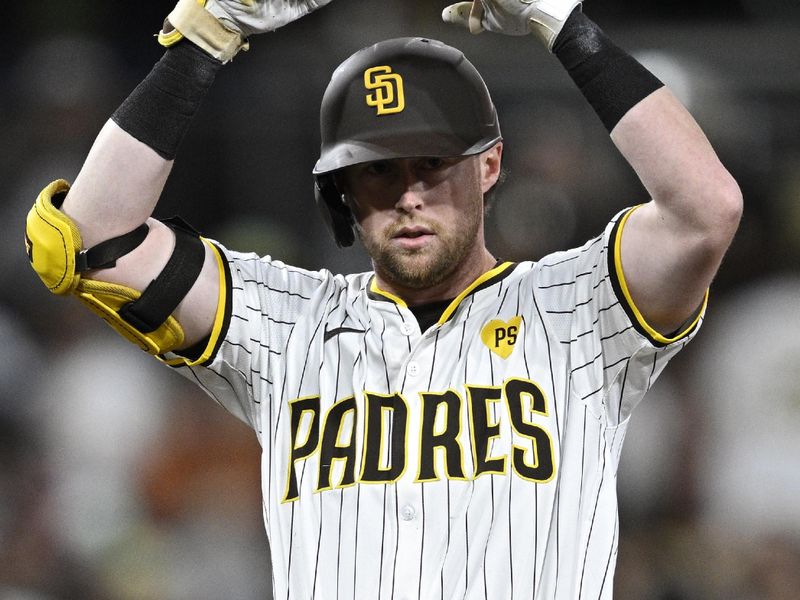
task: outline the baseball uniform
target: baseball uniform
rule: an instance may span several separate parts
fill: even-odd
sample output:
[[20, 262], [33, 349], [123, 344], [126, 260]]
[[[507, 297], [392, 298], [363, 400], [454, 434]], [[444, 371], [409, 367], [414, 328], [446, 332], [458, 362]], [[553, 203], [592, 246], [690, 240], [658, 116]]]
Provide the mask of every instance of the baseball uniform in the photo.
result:
[[701, 323], [704, 305], [694, 320], [672, 338], [662, 337], [646, 324], [631, 301], [619, 265], [619, 233], [632, 209], [618, 214], [601, 235], [579, 248], [551, 254], [537, 262], [499, 263], [448, 304], [434, 324], [421, 330], [413, 313], [401, 300], [379, 289], [371, 272], [345, 276], [299, 269], [269, 258], [235, 252], [213, 243], [224, 265], [224, 281], [210, 357], [201, 364], [180, 367], [178, 371], [199, 384], [214, 400], [255, 429], [261, 444], [264, 517], [272, 553], [275, 598], [560, 598], [611, 598], [618, 539], [616, 470], [629, 415], [674, 353], [689, 341]]

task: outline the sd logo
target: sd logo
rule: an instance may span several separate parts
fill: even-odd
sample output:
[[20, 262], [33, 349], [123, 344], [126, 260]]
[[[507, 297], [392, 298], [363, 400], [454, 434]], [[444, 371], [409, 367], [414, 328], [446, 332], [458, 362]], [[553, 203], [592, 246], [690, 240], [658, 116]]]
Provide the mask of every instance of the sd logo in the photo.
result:
[[403, 80], [399, 74], [393, 73], [390, 66], [378, 66], [365, 70], [364, 75], [364, 85], [367, 90], [375, 90], [366, 96], [367, 105], [375, 107], [378, 115], [384, 115], [402, 112], [405, 107]]
[[481, 339], [486, 346], [493, 352], [502, 358], [506, 359], [511, 355], [518, 337], [521, 323], [521, 316], [515, 316], [507, 322], [497, 319], [492, 320], [485, 325], [481, 332]]

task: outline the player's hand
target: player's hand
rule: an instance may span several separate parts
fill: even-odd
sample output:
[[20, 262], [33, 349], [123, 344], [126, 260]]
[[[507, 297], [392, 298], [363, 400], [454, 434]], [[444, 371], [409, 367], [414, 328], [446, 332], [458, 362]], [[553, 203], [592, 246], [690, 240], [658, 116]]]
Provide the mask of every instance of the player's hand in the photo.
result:
[[474, 0], [470, 2], [459, 2], [444, 9], [442, 19], [446, 22], [465, 27], [475, 34], [485, 31], [520, 36], [532, 33], [541, 39], [550, 50], [564, 23], [575, 7], [581, 4], [581, 0]]
[[246, 38], [254, 34], [273, 31], [329, 3], [332, 0], [207, 0], [205, 8], [226, 26], [240, 33]]
[[179, 0], [174, 10], [170, 13], [158, 38], [161, 45], [170, 46], [185, 37], [223, 62], [227, 62], [241, 50], [247, 50], [249, 46], [248, 39], [251, 35], [273, 31], [327, 4], [333, 0]]

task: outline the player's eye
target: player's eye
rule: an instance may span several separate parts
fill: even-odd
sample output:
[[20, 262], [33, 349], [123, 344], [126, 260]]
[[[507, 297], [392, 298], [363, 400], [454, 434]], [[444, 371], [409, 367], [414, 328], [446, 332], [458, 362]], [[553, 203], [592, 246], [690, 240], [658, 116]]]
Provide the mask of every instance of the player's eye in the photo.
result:
[[378, 176], [385, 175], [391, 172], [391, 164], [387, 161], [374, 161], [366, 165], [365, 170], [368, 174]]
[[436, 170], [444, 167], [447, 163], [445, 159], [437, 157], [429, 157], [422, 159], [420, 165], [423, 169], [430, 170]]

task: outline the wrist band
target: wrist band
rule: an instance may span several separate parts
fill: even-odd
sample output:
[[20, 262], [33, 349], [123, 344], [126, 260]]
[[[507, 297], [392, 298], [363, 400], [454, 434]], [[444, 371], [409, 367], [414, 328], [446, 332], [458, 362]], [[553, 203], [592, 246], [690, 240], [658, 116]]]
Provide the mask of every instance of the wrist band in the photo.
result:
[[190, 42], [184, 41], [168, 49], [146, 77], [113, 114], [111, 118], [121, 128], [168, 160], [174, 159], [179, 145], [222, 64]]
[[662, 82], [625, 51], [614, 44], [595, 23], [583, 14], [578, 6], [566, 21], [553, 46], [553, 51], [597, 114], [609, 132], [632, 107], [656, 90], [663, 86]]

